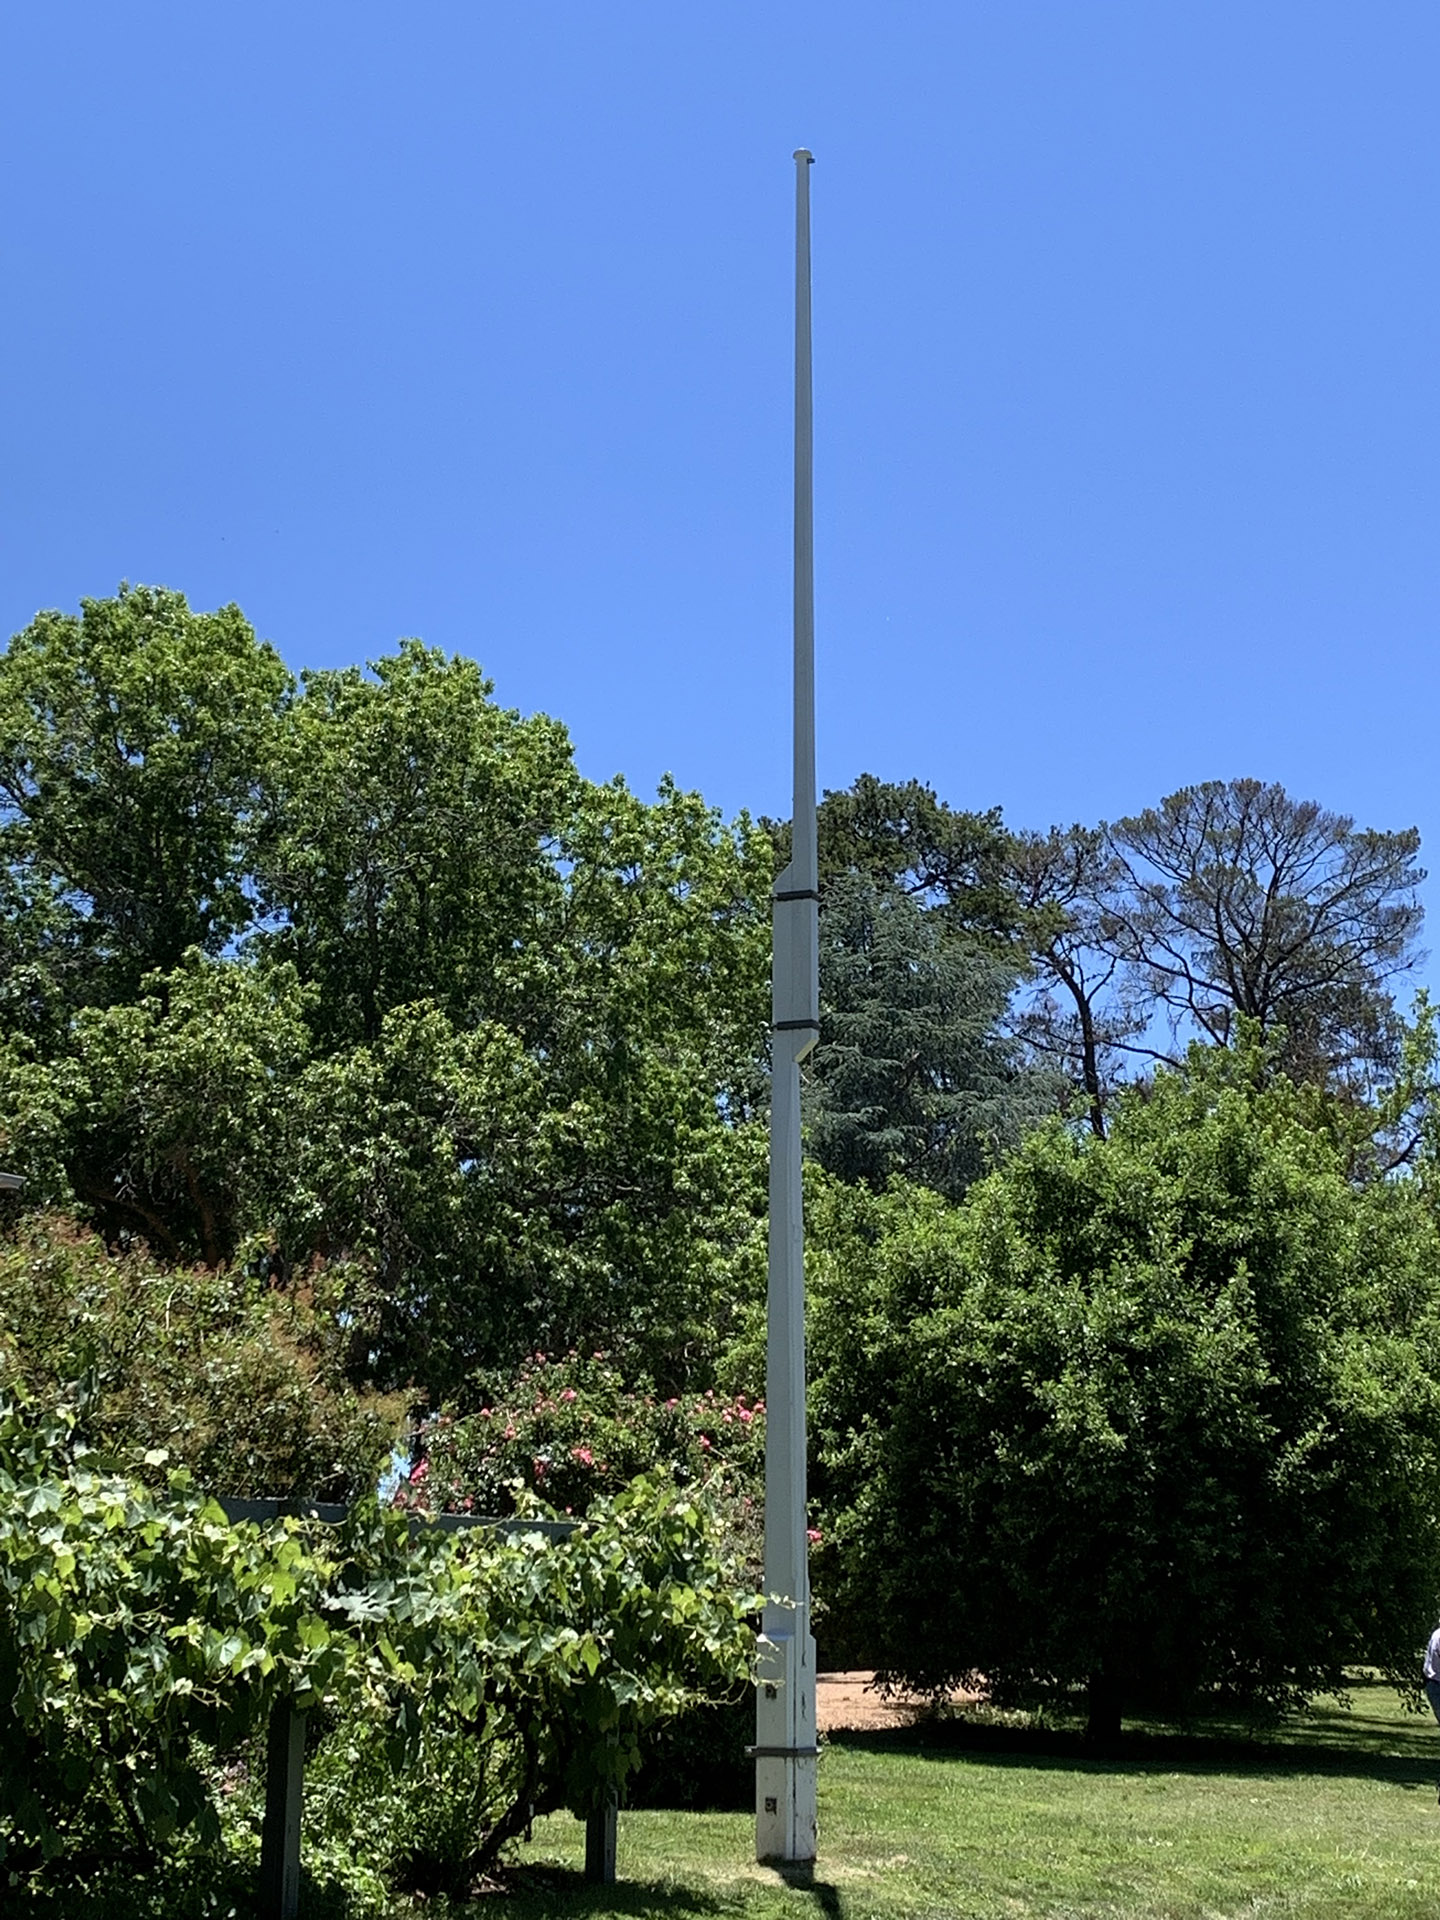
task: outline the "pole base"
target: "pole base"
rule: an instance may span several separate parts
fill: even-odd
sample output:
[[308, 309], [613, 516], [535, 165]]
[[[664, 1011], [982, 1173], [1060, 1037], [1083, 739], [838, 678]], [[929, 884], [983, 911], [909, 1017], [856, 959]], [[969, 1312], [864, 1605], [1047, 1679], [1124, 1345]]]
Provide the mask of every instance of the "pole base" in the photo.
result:
[[803, 1866], [814, 1862], [817, 1849], [817, 1750], [815, 1718], [815, 1643], [810, 1633], [768, 1629], [758, 1641], [756, 1773], [756, 1860], [787, 1866]]

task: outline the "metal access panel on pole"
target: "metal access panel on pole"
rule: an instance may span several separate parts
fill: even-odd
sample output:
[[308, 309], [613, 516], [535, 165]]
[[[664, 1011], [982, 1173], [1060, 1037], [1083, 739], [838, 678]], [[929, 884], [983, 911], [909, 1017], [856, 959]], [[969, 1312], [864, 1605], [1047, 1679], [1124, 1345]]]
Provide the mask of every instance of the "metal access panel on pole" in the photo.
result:
[[794, 775], [791, 860], [773, 889], [773, 1013], [766, 1403], [765, 1598], [757, 1672], [756, 1858], [797, 1865], [815, 1860], [817, 1835], [816, 1790], [815, 1644], [811, 1634], [807, 1528], [803, 1201], [801, 1180], [800, 1065], [818, 1038], [818, 875], [815, 788], [813, 567], [809, 151], [799, 150], [796, 161], [795, 502], [794, 513]]

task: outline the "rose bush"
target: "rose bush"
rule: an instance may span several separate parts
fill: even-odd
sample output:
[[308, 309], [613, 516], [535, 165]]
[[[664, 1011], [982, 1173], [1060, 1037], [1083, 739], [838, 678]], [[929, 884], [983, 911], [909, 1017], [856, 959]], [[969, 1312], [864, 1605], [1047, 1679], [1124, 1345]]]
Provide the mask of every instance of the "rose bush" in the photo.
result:
[[630, 1385], [608, 1354], [550, 1356], [536, 1352], [511, 1377], [479, 1387], [480, 1410], [460, 1416], [445, 1411], [423, 1423], [417, 1434], [417, 1460], [396, 1495], [397, 1504], [417, 1510], [510, 1514], [522, 1493], [533, 1493], [562, 1513], [584, 1514], [596, 1498], [617, 1492], [638, 1474], [662, 1472], [682, 1488], [708, 1484], [730, 1510], [736, 1525], [756, 1509], [763, 1484], [764, 1404], [741, 1393], [698, 1392], [661, 1398], [644, 1382]]

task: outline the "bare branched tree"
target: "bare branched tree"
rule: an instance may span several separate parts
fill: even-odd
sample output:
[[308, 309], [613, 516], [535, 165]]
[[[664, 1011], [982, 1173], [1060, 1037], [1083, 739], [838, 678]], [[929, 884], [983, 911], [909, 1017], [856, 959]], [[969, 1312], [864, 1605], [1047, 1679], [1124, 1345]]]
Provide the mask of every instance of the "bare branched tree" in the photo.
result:
[[1012, 836], [1010, 882], [1027, 924], [1033, 978], [1016, 1014], [1016, 1029], [1038, 1055], [1062, 1068], [1083, 1097], [1092, 1130], [1102, 1136], [1109, 1089], [1142, 1062], [1180, 1062], [1190, 1040], [1231, 1046], [1242, 1019], [1276, 1040], [1275, 1059], [1291, 1077], [1330, 1087], [1372, 1104], [1388, 1098], [1404, 1071], [1405, 1028], [1391, 986], [1420, 961], [1419, 833], [1356, 829], [1353, 819], [1292, 798], [1278, 784], [1243, 779], [1192, 786], [1115, 825]]
[[1134, 1007], [1120, 957], [1113, 947], [1113, 902], [1120, 882], [1120, 867], [1107, 845], [1104, 829], [1075, 826], [1046, 833], [1021, 833], [1013, 839], [1011, 884], [1028, 926], [1033, 973], [1029, 991], [1022, 994], [1014, 1025], [1020, 1038], [1082, 1090], [1091, 1131], [1104, 1138], [1106, 1097], [1122, 1066], [1124, 1045], [1146, 1029], [1147, 1011]]
[[1401, 1025], [1387, 983], [1415, 966], [1420, 926], [1418, 832], [1356, 829], [1353, 819], [1290, 797], [1279, 784], [1244, 779], [1186, 787], [1145, 812], [1115, 823], [1106, 836], [1118, 883], [1110, 897], [1104, 943], [1130, 973], [1141, 992], [1166, 1012], [1177, 1047], [1194, 1035], [1228, 1045], [1238, 1016], [1247, 1016], [1265, 1033], [1284, 1028], [1283, 1065], [1294, 1077], [1368, 1092], [1398, 1066]]

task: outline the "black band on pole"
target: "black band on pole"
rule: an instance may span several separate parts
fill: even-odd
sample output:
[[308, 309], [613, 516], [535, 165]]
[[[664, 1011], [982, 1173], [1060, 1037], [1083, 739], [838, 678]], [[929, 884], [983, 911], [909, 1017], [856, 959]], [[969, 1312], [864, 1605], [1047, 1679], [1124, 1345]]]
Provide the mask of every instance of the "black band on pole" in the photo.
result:
[[807, 1030], [817, 1032], [821, 1031], [819, 1020], [804, 1019], [773, 1022], [772, 1030], [776, 1032], [783, 1032]]
[[813, 900], [818, 902], [820, 898], [819, 892], [814, 889], [796, 889], [798, 890], [775, 891], [772, 895], [772, 899], [776, 902], [788, 902], [800, 900]]
[[767, 1758], [795, 1758], [818, 1757], [821, 1751], [818, 1745], [793, 1746], [750, 1745], [745, 1748], [746, 1758], [762, 1759]]

